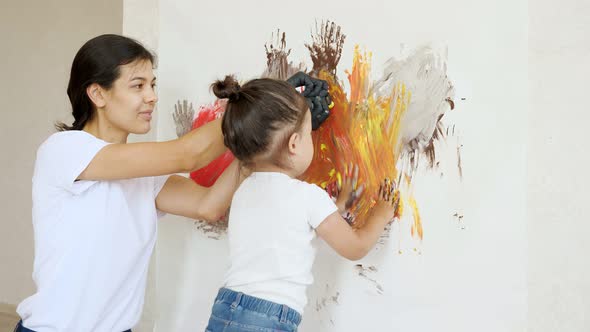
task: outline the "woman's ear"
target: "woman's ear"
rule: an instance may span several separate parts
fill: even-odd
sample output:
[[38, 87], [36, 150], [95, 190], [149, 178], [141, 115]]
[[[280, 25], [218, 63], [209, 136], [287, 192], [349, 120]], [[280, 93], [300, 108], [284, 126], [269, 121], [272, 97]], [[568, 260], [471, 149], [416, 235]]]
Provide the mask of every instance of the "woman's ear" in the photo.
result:
[[297, 132], [295, 132], [289, 137], [288, 146], [288, 150], [289, 154], [295, 154], [297, 150], [301, 140], [301, 134]]
[[103, 88], [98, 84], [97, 83], [93, 83], [87, 87], [86, 92], [89, 98], [96, 107], [97, 108], [101, 108], [105, 106], [106, 105], [106, 101], [104, 93], [105, 92]]

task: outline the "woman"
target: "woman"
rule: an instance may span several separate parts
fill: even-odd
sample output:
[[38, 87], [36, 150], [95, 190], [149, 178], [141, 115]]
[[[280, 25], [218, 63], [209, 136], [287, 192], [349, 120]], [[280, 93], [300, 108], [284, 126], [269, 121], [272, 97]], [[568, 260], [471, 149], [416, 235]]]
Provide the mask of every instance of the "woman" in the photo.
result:
[[[127, 143], [128, 134], [143, 134], [148, 133], [157, 99], [153, 69], [154, 56], [136, 41], [119, 35], [103, 35], [90, 40], [81, 47], [74, 59], [67, 91], [71, 103], [74, 120], [72, 125], [58, 124], [58, 132], [50, 136], [38, 149], [33, 178], [33, 222], [35, 237], [35, 256], [33, 277], [38, 291], [19, 305], [17, 311], [22, 319], [15, 331], [129, 331], [138, 321], [142, 311], [148, 266], [156, 238], [156, 220], [162, 213], [170, 213], [196, 219], [215, 221], [226, 212], [235, 189], [243, 179], [235, 161], [211, 188], [205, 188], [184, 177], [170, 174], [191, 171], [205, 166], [225, 151], [219, 119], [174, 140], [165, 142]], [[299, 75], [293, 85], [317, 86], [324, 83]], [[327, 117], [326, 108], [315, 108], [319, 123]], [[320, 90], [313, 89], [316, 99]]]

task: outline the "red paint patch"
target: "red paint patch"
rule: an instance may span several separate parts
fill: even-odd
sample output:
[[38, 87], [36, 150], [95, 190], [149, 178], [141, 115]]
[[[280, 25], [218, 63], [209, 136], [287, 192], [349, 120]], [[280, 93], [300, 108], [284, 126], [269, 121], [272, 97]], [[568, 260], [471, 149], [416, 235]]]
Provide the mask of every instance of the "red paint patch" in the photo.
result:
[[[231, 152], [228, 151], [204, 167], [190, 173], [190, 177], [198, 184], [202, 186], [208, 187], [212, 186], [227, 167], [232, 163], [235, 158]], [[198, 128], [205, 124], [221, 117], [225, 109], [226, 102], [218, 99], [216, 102], [210, 105], [202, 106], [199, 108], [199, 112], [193, 123], [192, 129]]]

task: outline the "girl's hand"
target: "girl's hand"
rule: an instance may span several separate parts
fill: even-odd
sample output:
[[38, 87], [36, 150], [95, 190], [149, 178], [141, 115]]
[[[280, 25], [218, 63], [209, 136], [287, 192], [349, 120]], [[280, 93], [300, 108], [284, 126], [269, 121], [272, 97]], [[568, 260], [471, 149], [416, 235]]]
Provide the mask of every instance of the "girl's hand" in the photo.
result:
[[397, 186], [396, 186], [395, 182], [390, 180], [387, 177], [380, 186], [377, 199], [376, 204], [373, 208], [373, 213], [379, 215], [384, 216], [390, 219], [393, 219], [396, 208], [399, 203], [399, 193], [396, 193]]

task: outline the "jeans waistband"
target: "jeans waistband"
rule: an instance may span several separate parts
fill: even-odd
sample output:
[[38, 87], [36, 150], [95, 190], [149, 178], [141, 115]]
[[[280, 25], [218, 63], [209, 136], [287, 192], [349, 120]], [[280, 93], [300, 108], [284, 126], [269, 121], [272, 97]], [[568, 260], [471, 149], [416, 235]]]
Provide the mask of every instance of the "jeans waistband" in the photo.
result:
[[241, 306], [245, 309], [278, 317], [281, 322], [285, 322], [288, 321], [298, 326], [301, 321], [301, 315], [295, 310], [287, 306], [288, 305], [279, 304], [266, 300], [244, 294], [244, 293], [234, 291], [227, 288], [221, 288], [219, 291], [216, 299], [229, 304], [233, 307]]

